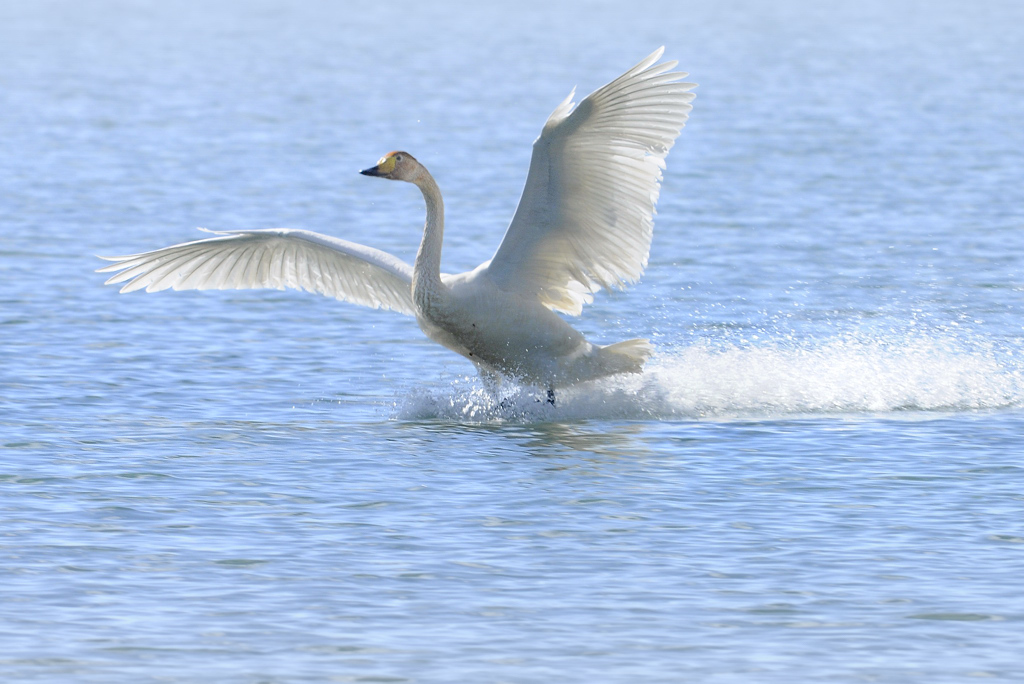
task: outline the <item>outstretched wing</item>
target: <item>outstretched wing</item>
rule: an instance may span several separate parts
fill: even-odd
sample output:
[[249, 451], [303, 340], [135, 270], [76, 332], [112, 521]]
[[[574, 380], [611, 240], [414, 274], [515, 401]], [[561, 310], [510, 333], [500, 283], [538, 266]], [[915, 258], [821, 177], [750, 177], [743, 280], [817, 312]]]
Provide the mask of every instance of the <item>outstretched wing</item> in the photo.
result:
[[105, 284], [125, 283], [120, 292], [129, 292], [145, 288], [148, 293], [162, 290], [249, 289], [299, 289], [374, 308], [390, 309], [409, 315], [415, 314], [411, 293], [412, 268], [403, 261], [383, 251], [309, 231], [285, 229], [243, 231], [216, 231], [214, 237], [176, 245], [144, 253], [121, 257], [101, 257], [117, 263], [101, 268], [97, 272], [117, 272]]
[[572, 94], [551, 114], [534, 146], [528, 178], [519, 205], [501, 244], [486, 271], [502, 289], [536, 295], [546, 307], [576, 316], [601, 287], [620, 287], [639, 278], [647, 264], [653, 229], [653, 220], [665, 158], [689, 116], [695, 84], [680, 82], [687, 74], [671, 71], [678, 62], [656, 63], [664, 51], [660, 48], [625, 74], [586, 97], [572, 110]]

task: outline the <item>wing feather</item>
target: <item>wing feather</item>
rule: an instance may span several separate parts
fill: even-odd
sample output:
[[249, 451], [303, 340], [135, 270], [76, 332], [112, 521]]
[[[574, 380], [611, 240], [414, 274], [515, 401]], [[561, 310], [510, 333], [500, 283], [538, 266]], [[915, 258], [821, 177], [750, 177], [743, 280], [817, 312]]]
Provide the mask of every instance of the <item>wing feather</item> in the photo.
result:
[[621, 287], [638, 279], [646, 266], [653, 232], [653, 220], [665, 158], [689, 116], [695, 84], [680, 82], [687, 74], [670, 71], [678, 64], [673, 61], [658, 63], [664, 49], [659, 49], [621, 76], [585, 98], [572, 109], [572, 94], [551, 114], [534, 146], [530, 170], [520, 203], [501, 244], [487, 268], [487, 274], [503, 289], [536, 295], [549, 308], [576, 316], [600, 288]]
[[97, 271], [114, 273], [106, 284], [123, 284], [120, 292], [175, 290], [286, 288], [304, 290], [371, 307], [391, 309], [409, 315], [415, 314], [411, 293], [412, 269], [408, 264], [385, 252], [347, 241], [307, 231], [284, 229], [216, 232], [213, 237], [128, 256], [103, 258], [115, 262]]

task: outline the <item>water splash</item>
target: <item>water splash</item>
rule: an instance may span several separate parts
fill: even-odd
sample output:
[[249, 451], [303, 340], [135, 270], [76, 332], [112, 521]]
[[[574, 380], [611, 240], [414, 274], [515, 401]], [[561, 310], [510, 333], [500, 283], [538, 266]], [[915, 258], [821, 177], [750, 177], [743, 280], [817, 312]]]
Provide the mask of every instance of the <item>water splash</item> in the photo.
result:
[[460, 378], [442, 387], [415, 391], [395, 404], [397, 418], [408, 420], [434, 419], [476, 422], [536, 422], [578, 420], [731, 419], [902, 412], [966, 412], [1024, 407], [1024, 349], [936, 336], [885, 336], [876, 338], [848, 335], [817, 341], [770, 340], [759, 343], [702, 342], [688, 347], [659, 351], [641, 375], [611, 378], [560, 390], [556, 407], [546, 404], [536, 389], [507, 387], [498, 401], [474, 378]]

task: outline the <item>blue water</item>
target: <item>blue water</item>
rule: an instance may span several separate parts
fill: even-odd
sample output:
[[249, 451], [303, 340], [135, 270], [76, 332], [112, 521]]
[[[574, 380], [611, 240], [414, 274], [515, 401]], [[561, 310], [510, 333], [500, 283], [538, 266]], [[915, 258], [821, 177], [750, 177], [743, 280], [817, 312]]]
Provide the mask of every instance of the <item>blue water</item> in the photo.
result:
[[[0, 680], [23, 682], [886, 682], [1022, 681], [1024, 519], [1024, 4], [1011, 2], [711, 2], [465, 4], [104, 0], [0, 2]], [[649, 268], [639, 286], [599, 297], [577, 323], [597, 343], [649, 336], [658, 350], [646, 373], [565, 391], [554, 410], [523, 389], [497, 408], [464, 360], [426, 341], [411, 319], [290, 291], [119, 293], [103, 285], [95, 255], [133, 253], [199, 237], [194, 228], [308, 228], [379, 247], [411, 261], [422, 224], [423, 202], [413, 187], [370, 180], [356, 174], [391, 149], [408, 149], [431, 169], [447, 198], [446, 271], [468, 270], [493, 253], [522, 189], [532, 141], [546, 117], [575, 84], [586, 94], [663, 44], [700, 85], [692, 117], [668, 160]]]

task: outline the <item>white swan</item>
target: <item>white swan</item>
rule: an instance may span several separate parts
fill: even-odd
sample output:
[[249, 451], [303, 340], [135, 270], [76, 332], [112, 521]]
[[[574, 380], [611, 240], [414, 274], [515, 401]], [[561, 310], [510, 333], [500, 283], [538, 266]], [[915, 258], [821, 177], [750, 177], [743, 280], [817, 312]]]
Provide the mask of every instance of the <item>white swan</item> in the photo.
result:
[[427, 169], [407, 152], [391, 152], [362, 174], [415, 183], [426, 202], [426, 223], [414, 266], [379, 250], [312, 232], [288, 229], [217, 231], [214, 237], [129, 256], [104, 258], [116, 262], [98, 271], [117, 271], [106, 284], [125, 283], [121, 290], [295, 288], [415, 316], [426, 336], [473, 361], [489, 387], [503, 376], [547, 389], [553, 405], [555, 388], [619, 373], [639, 373], [652, 349], [647, 339], [635, 339], [604, 346], [590, 343], [555, 312], [577, 316], [600, 288], [620, 287], [639, 278], [647, 263], [664, 159], [688, 118], [695, 84], [680, 82], [687, 74], [673, 71], [676, 61], [658, 63], [662, 47], [627, 72], [573, 106], [573, 92], [552, 113], [535, 143], [527, 182], [515, 214], [495, 255], [472, 271], [454, 276], [439, 272], [444, 223], [441, 191]]

